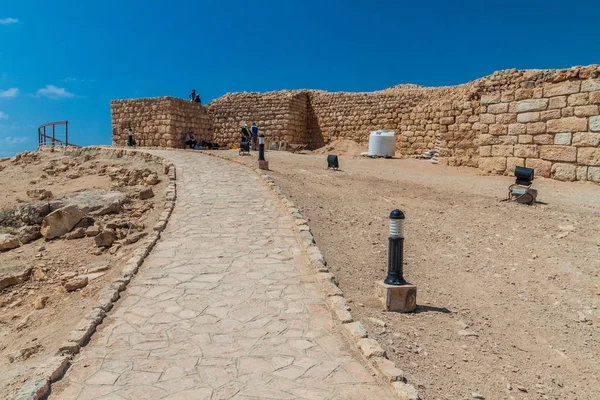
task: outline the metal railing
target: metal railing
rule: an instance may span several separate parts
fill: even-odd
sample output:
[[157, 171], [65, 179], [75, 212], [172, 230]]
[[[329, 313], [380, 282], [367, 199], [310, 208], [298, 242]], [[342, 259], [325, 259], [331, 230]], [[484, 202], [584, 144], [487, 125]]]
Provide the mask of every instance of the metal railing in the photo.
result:
[[[80, 147], [68, 142], [68, 121], [59, 121], [57, 122], [51, 122], [43, 124], [38, 127], [38, 142], [39, 146], [71, 146]], [[65, 125], [64, 140], [57, 139], [57, 135], [56, 128], [57, 125]], [[52, 130], [50, 134], [47, 130], [50, 126]]]

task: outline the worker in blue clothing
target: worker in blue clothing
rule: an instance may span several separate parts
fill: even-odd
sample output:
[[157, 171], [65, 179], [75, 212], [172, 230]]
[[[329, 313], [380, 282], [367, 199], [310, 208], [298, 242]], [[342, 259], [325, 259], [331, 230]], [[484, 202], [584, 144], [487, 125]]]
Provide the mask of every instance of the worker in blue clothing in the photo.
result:
[[251, 131], [251, 144], [253, 152], [258, 150], [258, 127], [255, 122], [252, 122]]

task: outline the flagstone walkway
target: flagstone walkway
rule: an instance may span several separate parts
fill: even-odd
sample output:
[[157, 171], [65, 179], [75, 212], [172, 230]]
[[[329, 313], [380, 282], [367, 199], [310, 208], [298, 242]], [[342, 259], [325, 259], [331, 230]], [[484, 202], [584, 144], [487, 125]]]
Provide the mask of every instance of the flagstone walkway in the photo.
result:
[[330, 315], [294, 229], [292, 218], [286, 213], [275, 195], [256, 174], [241, 166], [219, 159], [191, 152], [152, 151], [174, 161], [178, 171], [178, 201], [166, 230], [157, 245], [112, 311], [62, 379], [53, 385], [51, 399], [185, 399], [392, 399], [391, 394], [341, 336], [339, 323]]

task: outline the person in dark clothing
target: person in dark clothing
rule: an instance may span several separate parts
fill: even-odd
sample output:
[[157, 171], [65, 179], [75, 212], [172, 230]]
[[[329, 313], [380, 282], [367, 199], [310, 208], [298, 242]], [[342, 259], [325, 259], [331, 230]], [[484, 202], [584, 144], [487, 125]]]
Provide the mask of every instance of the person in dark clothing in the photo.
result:
[[197, 142], [191, 129], [190, 129], [186, 136], [186, 139], [185, 144], [191, 146], [189, 147], [193, 149], [196, 147], [197, 143]]
[[131, 128], [128, 128], [127, 131], [127, 146], [128, 146], [132, 147], [136, 145], [136, 142], [134, 138], [133, 137], [133, 133]]
[[195, 102], [201, 104], [201, 98], [199, 94], [196, 94], [194, 101]]
[[196, 97], [196, 91], [194, 88], [191, 93], [189, 95], [190, 101], [194, 102]]
[[243, 125], [240, 130], [241, 134], [241, 141], [244, 142], [248, 142], [250, 137], [250, 134], [248, 129], [248, 125], [247, 123]]

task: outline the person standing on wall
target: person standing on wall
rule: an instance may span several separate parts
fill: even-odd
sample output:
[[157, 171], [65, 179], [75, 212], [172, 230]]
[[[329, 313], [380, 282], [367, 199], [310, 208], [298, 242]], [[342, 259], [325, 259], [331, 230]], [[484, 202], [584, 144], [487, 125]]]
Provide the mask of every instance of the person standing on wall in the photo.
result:
[[201, 105], [201, 98], [199, 94], [196, 94], [194, 101], [195, 102]]
[[196, 98], [196, 91], [194, 88], [191, 93], [189, 95], [190, 101], [194, 102]]
[[133, 132], [131, 127], [130, 126], [127, 130], [127, 146], [132, 147], [136, 145], [136, 142], [134, 138], [133, 137]]
[[252, 150], [254, 151], [258, 151], [258, 127], [255, 122], [252, 122], [251, 131], [251, 142]]

